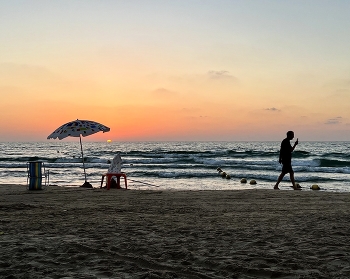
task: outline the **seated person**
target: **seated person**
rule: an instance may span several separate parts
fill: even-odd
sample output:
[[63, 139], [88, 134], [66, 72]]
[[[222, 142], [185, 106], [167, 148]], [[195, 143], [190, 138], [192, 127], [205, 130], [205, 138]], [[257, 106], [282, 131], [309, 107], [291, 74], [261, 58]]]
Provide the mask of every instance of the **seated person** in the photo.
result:
[[[119, 152], [113, 159], [111, 163], [107, 172], [108, 173], [121, 173], [122, 160]], [[113, 176], [111, 182], [110, 188], [115, 188], [120, 189], [120, 177]]]

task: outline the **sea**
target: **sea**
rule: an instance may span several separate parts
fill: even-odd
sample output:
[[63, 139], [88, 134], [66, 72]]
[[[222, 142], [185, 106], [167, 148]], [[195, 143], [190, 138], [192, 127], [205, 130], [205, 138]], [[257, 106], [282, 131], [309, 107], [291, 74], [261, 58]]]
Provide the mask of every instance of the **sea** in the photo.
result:
[[[281, 166], [278, 162], [280, 143], [271, 141], [267, 142], [82, 142], [84, 165], [82, 159], [81, 148], [79, 141], [67, 141], [52, 140], [44, 142], [0, 142], [0, 184], [27, 184], [27, 166], [30, 161], [42, 161], [45, 167], [45, 171], [49, 173], [49, 186], [59, 186], [80, 187], [85, 181], [84, 166], [88, 182], [95, 188], [100, 188], [102, 174], [106, 172], [113, 157], [119, 152], [123, 160], [122, 171], [127, 174], [128, 182], [128, 189], [141, 190], [187, 190], [191, 191], [204, 190], [272, 189], [281, 171]], [[300, 142], [293, 153], [292, 161], [296, 182], [300, 184], [303, 190], [311, 191], [312, 185], [319, 185], [320, 191], [341, 192], [350, 192], [350, 142]], [[280, 190], [292, 190], [288, 173], [280, 185]], [[218, 168], [227, 174], [224, 178], [219, 172]], [[241, 183], [242, 178], [247, 179], [247, 183]], [[249, 184], [253, 179], [257, 184]]]

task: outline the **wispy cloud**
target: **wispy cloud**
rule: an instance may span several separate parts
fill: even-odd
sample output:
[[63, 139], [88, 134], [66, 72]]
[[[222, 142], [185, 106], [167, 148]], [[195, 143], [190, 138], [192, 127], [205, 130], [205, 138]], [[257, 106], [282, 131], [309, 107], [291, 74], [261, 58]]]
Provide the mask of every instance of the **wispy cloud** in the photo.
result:
[[327, 120], [324, 124], [331, 125], [338, 124], [342, 123], [342, 117], [334, 117], [336, 118], [331, 118]]
[[238, 79], [229, 73], [231, 72], [225, 70], [217, 71], [213, 70], [209, 70], [207, 74], [208, 74], [209, 78], [214, 79]]
[[272, 108], [267, 108], [264, 110], [276, 112], [282, 111], [281, 110], [274, 107], [270, 107]]

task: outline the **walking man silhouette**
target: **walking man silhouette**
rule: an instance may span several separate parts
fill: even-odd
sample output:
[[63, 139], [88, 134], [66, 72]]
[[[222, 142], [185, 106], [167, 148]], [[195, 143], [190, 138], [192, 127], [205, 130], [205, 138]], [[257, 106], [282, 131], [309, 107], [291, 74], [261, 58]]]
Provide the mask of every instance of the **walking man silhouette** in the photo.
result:
[[297, 145], [298, 145], [298, 139], [295, 141], [294, 146], [291, 146], [290, 142], [294, 137], [294, 133], [293, 131], [289, 131], [287, 132], [287, 136], [281, 143], [281, 145], [279, 157], [279, 163], [282, 164], [282, 171], [278, 178], [278, 179], [274, 187], [275, 190], [279, 190], [278, 184], [279, 186], [279, 184], [287, 173], [291, 174], [290, 175], [290, 179], [292, 183], [293, 186], [292, 186], [294, 190], [300, 190], [300, 188], [296, 186], [294, 176], [294, 170], [293, 172], [291, 161], [292, 157], [292, 153]]

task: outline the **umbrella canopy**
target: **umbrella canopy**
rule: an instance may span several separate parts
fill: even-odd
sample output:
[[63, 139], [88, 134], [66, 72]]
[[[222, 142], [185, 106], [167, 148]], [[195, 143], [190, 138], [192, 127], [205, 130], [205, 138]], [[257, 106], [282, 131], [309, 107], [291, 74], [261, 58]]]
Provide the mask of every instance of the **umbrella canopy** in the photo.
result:
[[107, 127], [99, 123], [93, 121], [85, 120], [78, 120], [77, 118], [77, 120], [69, 122], [61, 126], [48, 136], [47, 139], [54, 139], [58, 138], [60, 140], [69, 136], [74, 137], [78, 137], [82, 136], [85, 137], [101, 131], [104, 133], [110, 131], [110, 128]]
[[79, 137], [80, 139], [81, 152], [85, 178], [85, 182], [82, 187], [92, 187], [92, 185], [87, 182], [85, 166], [84, 161], [84, 157], [82, 145], [81, 136], [85, 137], [96, 133], [101, 131], [104, 133], [110, 131], [110, 128], [96, 122], [87, 120], [77, 120], [69, 122], [61, 126], [48, 136], [47, 139], [57, 139], [61, 140], [67, 137]]

